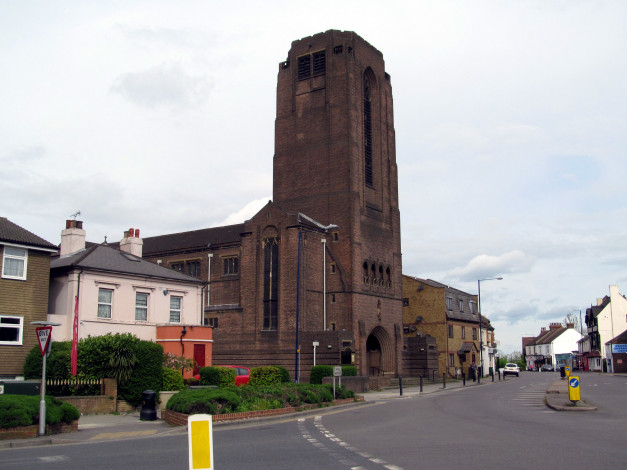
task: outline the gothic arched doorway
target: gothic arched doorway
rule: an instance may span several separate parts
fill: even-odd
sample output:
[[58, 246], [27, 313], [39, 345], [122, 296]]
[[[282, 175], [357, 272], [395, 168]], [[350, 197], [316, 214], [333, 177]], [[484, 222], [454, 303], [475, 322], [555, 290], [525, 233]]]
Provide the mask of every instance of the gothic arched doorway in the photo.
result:
[[385, 329], [381, 327], [376, 327], [368, 337], [366, 342], [367, 366], [369, 375], [382, 375], [386, 372], [392, 372], [395, 370], [394, 363], [394, 350], [389, 335]]

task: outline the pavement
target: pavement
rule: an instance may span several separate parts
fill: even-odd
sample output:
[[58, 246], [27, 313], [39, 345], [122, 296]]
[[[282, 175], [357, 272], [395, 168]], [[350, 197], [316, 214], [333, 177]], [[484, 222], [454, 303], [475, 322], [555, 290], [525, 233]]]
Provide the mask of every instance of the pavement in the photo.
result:
[[[77, 432], [35, 437], [35, 438], [0, 440], [0, 451], [9, 448], [19, 448], [35, 446], [92, 442], [175, 434], [187, 434], [187, 426], [172, 427], [162, 419], [151, 421], [141, 420], [139, 412], [124, 414], [108, 414], [82, 415], [79, 420]], [[401, 395], [400, 388], [369, 392], [362, 394], [364, 401], [352, 404], [338, 405], [339, 407], [358, 406], [365, 403], [409, 398], [422, 395], [461, 389], [465, 387], [479, 386], [476, 382], [467, 381], [465, 386], [462, 381], [452, 380], [447, 382], [445, 387], [440, 383], [424, 383], [421, 391], [419, 386], [404, 386]], [[559, 411], [577, 411], [597, 409], [580, 401], [575, 407], [568, 399], [567, 381], [558, 379], [548, 387], [545, 400], [548, 406]], [[492, 381], [491, 377], [484, 377], [481, 382], [480, 386], [492, 385], [501, 382], [498, 380]], [[309, 411], [299, 412], [299, 416], [315, 413], [320, 414], [321, 408]], [[221, 426], [232, 422], [214, 423], [214, 426]], [[242, 420], [238, 422], [249, 422], [252, 420]], [[285, 414], [280, 419], [286, 419]]]

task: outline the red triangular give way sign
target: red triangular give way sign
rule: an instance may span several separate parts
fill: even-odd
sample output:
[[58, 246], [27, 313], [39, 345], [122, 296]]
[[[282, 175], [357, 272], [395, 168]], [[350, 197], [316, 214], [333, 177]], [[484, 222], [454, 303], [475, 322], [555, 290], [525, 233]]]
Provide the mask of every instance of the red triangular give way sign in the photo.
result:
[[44, 355], [47, 349], [51, 336], [52, 326], [46, 326], [42, 327], [36, 327], [37, 336], [41, 351], [42, 356]]

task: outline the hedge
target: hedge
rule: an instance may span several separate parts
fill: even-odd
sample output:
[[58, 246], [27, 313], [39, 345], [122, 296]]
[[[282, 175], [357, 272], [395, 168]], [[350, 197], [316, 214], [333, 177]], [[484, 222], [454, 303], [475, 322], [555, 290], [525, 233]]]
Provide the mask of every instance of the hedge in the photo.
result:
[[[333, 401], [333, 389], [331, 384], [319, 385], [285, 383], [280, 385], [266, 386], [230, 387], [215, 389], [190, 389], [181, 391], [172, 397], [167, 404], [167, 409], [186, 414], [202, 413], [217, 414], [300, 406], [304, 404], [316, 404], [320, 405]], [[354, 392], [343, 387], [336, 387], [336, 398], [354, 398]]]
[[[103, 336], [89, 337], [79, 340], [78, 347], [78, 378], [97, 379], [113, 377], [113, 372], [108, 362], [117, 350], [126, 349], [131, 351], [135, 359], [135, 363], [130, 378], [125, 382], [118, 385], [118, 395], [136, 407], [141, 403], [141, 395], [143, 391], [148, 390], [159, 391], [162, 385], [162, 378], [163, 348], [156, 343], [141, 340], [129, 333], [115, 334], [109, 333]], [[70, 364], [71, 342], [52, 342], [50, 356], [47, 360], [47, 368], [46, 375], [48, 379], [70, 379]], [[23, 370], [25, 379], [41, 379], [42, 361], [39, 345], [35, 345], [30, 351], [25, 361]], [[65, 395], [78, 393], [75, 389], [50, 387], [48, 393], [58, 395]], [[96, 394], [93, 390], [88, 389], [80, 394]]]
[[[40, 396], [18, 395], [7, 394], [9, 395], [0, 395], [0, 428], [9, 428], [28, 425], [39, 424], [39, 416]], [[46, 424], [56, 424], [61, 422], [70, 424], [75, 420], [79, 419], [80, 413], [77, 408], [70, 404], [61, 401], [49, 396], [45, 396], [46, 408]]]
[[212, 366], [208, 367], [199, 368], [200, 382], [201, 385], [213, 385], [221, 388], [234, 386], [235, 384], [237, 375], [235, 369], [229, 367]]

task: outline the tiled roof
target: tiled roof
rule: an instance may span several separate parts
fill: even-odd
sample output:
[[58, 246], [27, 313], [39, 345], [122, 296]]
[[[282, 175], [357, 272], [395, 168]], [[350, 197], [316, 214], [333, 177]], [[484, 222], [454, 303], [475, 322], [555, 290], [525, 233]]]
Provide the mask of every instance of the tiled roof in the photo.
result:
[[0, 217], [0, 241], [19, 244], [41, 248], [48, 250], [58, 250], [57, 246], [10, 221], [4, 217]]
[[207, 248], [211, 245], [216, 245], [228, 243], [236, 243], [240, 241], [240, 236], [244, 229], [244, 224], [232, 225], [171, 234], [149, 237], [143, 239], [143, 254], [146, 256], [156, 255], [163, 252], [194, 251]]
[[134, 275], [193, 283], [203, 283], [203, 281], [174, 270], [164, 267], [109, 246], [101, 245], [96, 245], [67, 256], [53, 258], [51, 262], [51, 271], [72, 268], [82, 268], [91, 270]]

